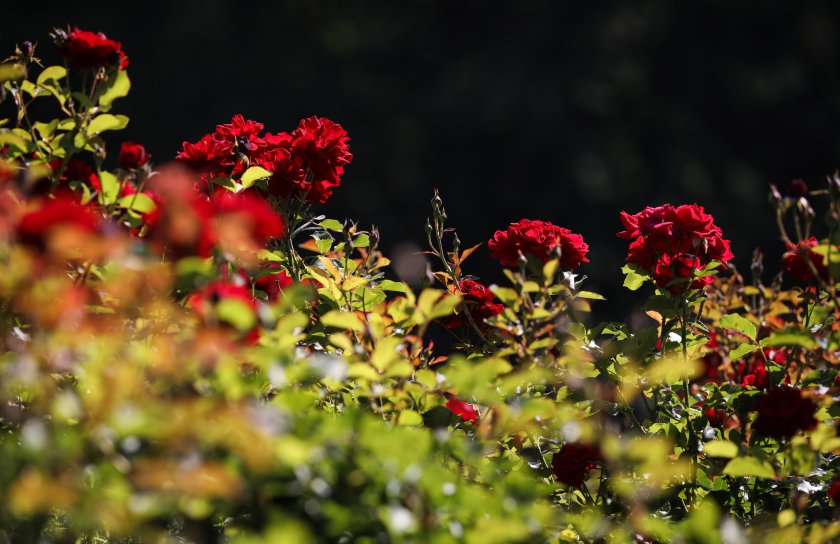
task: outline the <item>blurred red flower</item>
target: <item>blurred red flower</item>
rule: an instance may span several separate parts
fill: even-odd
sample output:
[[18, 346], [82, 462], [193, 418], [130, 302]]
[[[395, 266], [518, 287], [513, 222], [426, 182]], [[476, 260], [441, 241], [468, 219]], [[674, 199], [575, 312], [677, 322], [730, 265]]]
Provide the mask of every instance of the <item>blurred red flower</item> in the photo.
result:
[[595, 446], [578, 443], [567, 443], [552, 457], [552, 468], [558, 481], [573, 487], [580, 487], [589, 471], [595, 468], [602, 459], [599, 449]]
[[122, 142], [118, 162], [120, 168], [127, 170], [137, 169], [146, 164], [149, 161], [150, 157], [143, 145], [133, 142]]
[[816, 405], [811, 399], [803, 397], [799, 389], [787, 387], [782, 387], [773, 390], [761, 397], [753, 407], [753, 411], [757, 412], [758, 416], [753, 425], [754, 430], [763, 436], [773, 438], [778, 440], [790, 438], [799, 431], [813, 429], [818, 422], [814, 416], [817, 409]]

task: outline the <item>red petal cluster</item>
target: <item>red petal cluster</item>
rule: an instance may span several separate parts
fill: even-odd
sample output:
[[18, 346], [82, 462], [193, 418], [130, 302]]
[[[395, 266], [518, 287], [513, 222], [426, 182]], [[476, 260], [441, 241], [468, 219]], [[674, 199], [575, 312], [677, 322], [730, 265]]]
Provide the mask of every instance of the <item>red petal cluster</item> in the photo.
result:
[[59, 54], [73, 64], [81, 68], [91, 68], [114, 64], [118, 64], [120, 69], [124, 69], [129, 65], [128, 58], [122, 50], [121, 43], [110, 39], [104, 34], [100, 32], [93, 32], [75, 28], [68, 32], [59, 30], [55, 32], [55, 44]]
[[565, 484], [573, 487], [577, 487], [581, 486], [589, 470], [593, 470], [602, 459], [599, 449], [595, 446], [578, 443], [568, 443], [552, 457], [552, 467], [555, 475], [558, 481]]
[[465, 325], [469, 323], [466, 312], [470, 312], [469, 313], [478, 326], [482, 326], [485, 319], [499, 314], [504, 310], [504, 306], [498, 303], [494, 303], [495, 296], [485, 285], [473, 280], [462, 280], [460, 290], [462, 294], [462, 301], [460, 313], [449, 316], [443, 320], [443, 324], [448, 328], [457, 328]]
[[[715, 225], [713, 216], [704, 212], [703, 207], [695, 204], [676, 207], [667, 204], [659, 207], [648, 207], [634, 215], [621, 211], [621, 221], [626, 228], [617, 235], [631, 242], [626, 262], [636, 265], [639, 269], [649, 272], [659, 286], [664, 287], [674, 280], [692, 277], [695, 270], [703, 270], [712, 260], [725, 264], [733, 258], [729, 240], [723, 239], [721, 229]], [[710, 281], [701, 278], [691, 284], [690, 288], [701, 288]], [[674, 293], [685, 289], [685, 286], [673, 285], [667, 288]]]
[[754, 430], [763, 436], [773, 438], [778, 440], [790, 438], [800, 430], [812, 430], [818, 422], [814, 416], [817, 407], [811, 399], [803, 397], [799, 389], [783, 387], [771, 391], [760, 398], [753, 407], [753, 411], [757, 412], [758, 416], [753, 425]]
[[205, 135], [196, 143], [185, 142], [176, 158], [199, 171], [204, 182], [210, 181], [213, 177], [224, 176], [238, 177], [248, 166], [258, 165], [273, 173], [267, 188], [270, 193], [280, 197], [302, 196], [309, 202], [326, 202], [331, 195], [334, 188], [339, 186], [344, 168], [353, 159], [349, 149], [347, 132], [339, 125], [325, 118], [312, 117], [302, 120], [297, 128], [290, 133], [267, 134], [260, 136], [264, 125], [237, 114], [229, 124], [218, 125], [213, 133]]
[[516, 266], [519, 260], [519, 253], [532, 256], [544, 263], [557, 254], [560, 259], [560, 267], [569, 270], [577, 268], [580, 264], [589, 262], [586, 256], [589, 248], [581, 236], [566, 229], [544, 221], [523, 219], [516, 223], [512, 223], [506, 230], [496, 231], [488, 243], [491, 255], [504, 266]]
[[122, 142], [118, 162], [120, 168], [127, 170], [132, 170], [137, 169], [148, 163], [150, 157], [145, 148], [140, 144], [133, 142]]
[[[813, 265], [819, 278], [825, 282], [829, 281], [829, 271], [825, 257], [812, 250], [821, 244], [813, 235], [808, 240], [804, 240], [796, 244], [787, 242], [787, 250], [782, 257], [782, 263], [784, 268], [793, 278], [804, 283], [810, 282], [814, 279], [814, 275], [808, 263], [809, 260]], [[840, 247], [835, 249], [840, 252]]]
[[840, 479], [835, 479], [830, 485], [828, 491], [828, 495], [831, 500], [836, 504], [840, 504]]
[[224, 191], [215, 194], [212, 199], [213, 213], [217, 218], [229, 215], [234, 215], [248, 227], [248, 233], [251, 239], [259, 245], [263, 245], [270, 239], [281, 237], [285, 232], [285, 223], [278, 213], [263, 199], [253, 193], [243, 193], [235, 194], [228, 191]]
[[454, 396], [448, 398], [448, 400], [445, 407], [459, 417], [463, 422], [473, 422], [478, 420], [479, 416], [478, 411], [470, 404]]

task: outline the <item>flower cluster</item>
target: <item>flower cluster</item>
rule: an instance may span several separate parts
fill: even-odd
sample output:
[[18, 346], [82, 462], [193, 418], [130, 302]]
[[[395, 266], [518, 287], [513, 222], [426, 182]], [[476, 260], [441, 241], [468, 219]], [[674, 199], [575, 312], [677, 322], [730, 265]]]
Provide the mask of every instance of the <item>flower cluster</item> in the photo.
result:
[[622, 210], [620, 219], [625, 228], [617, 234], [620, 238], [631, 240], [627, 262], [650, 274], [657, 285], [675, 294], [690, 289], [698, 289], [712, 282], [711, 276], [701, 276], [692, 280], [697, 272], [702, 272], [714, 260], [724, 265], [733, 258], [729, 240], [723, 239], [721, 229], [715, 225], [713, 216], [704, 212], [703, 207], [695, 204], [676, 207], [667, 204], [659, 207], [648, 207], [633, 216]]
[[507, 229], [496, 231], [488, 243], [492, 258], [496, 259], [504, 266], [516, 266], [521, 255], [531, 256], [544, 263], [554, 256], [559, 257], [561, 268], [568, 270], [575, 270], [580, 264], [589, 262], [586, 256], [589, 248], [580, 235], [546, 221], [522, 219], [518, 222], [511, 224]]
[[278, 197], [300, 197], [309, 202], [325, 203], [340, 184], [345, 167], [353, 159], [349, 149], [347, 132], [340, 125], [325, 118], [313, 117], [301, 120], [297, 128], [290, 133], [262, 133], [264, 124], [245, 119], [241, 114], [236, 114], [230, 123], [218, 125], [215, 131], [204, 136], [195, 143], [184, 142], [176, 159], [194, 168], [200, 175], [201, 184], [206, 187], [216, 177], [240, 177], [249, 166], [261, 166], [272, 174], [267, 186], [267, 192]]

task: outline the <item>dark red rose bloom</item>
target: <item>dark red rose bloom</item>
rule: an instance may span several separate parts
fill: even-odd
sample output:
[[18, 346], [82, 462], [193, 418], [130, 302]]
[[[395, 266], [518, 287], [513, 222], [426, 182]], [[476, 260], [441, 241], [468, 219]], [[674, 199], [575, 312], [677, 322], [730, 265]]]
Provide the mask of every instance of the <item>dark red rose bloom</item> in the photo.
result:
[[258, 277], [253, 281], [254, 286], [267, 294], [268, 298], [272, 301], [276, 300], [281, 292], [294, 284], [293, 278], [289, 276], [282, 266], [276, 263], [272, 263], [263, 270], [257, 273]]
[[786, 193], [789, 197], [796, 199], [803, 197], [808, 195], [809, 191], [808, 185], [801, 179], [796, 179], [791, 181], [787, 188]]
[[[819, 254], [813, 251], [813, 248], [819, 246], [820, 242], [812, 235], [808, 240], [804, 240], [795, 245], [789, 242], [787, 244], [787, 251], [783, 254], [782, 263], [785, 270], [795, 279], [804, 283], [810, 282], [814, 279], [814, 275], [807, 263], [806, 258], [813, 264], [820, 279], [827, 282], [830, 278], [829, 270], [825, 260], [825, 256]], [[840, 251], [840, 248], [834, 248], [833, 251]]]
[[476, 422], [479, 418], [478, 411], [470, 404], [454, 396], [450, 396], [445, 406], [445, 407], [460, 418], [463, 422]]
[[761, 397], [752, 409], [759, 414], [752, 427], [761, 435], [779, 440], [792, 438], [799, 430], [812, 430], [818, 422], [814, 416], [817, 410], [817, 406], [811, 399], [803, 397], [801, 390], [788, 387], [782, 387], [773, 390]]
[[506, 230], [496, 231], [493, 236], [487, 243], [492, 257], [498, 260], [504, 266], [517, 266], [519, 259], [519, 254], [530, 255], [543, 262], [547, 261], [559, 253], [561, 268], [571, 270], [577, 268], [580, 264], [589, 262], [586, 257], [588, 246], [581, 236], [566, 229], [544, 221], [523, 219], [516, 223], [512, 223]]
[[554, 455], [552, 461], [552, 467], [555, 475], [558, 481], [572, 487], [580, 487], [583, 483], [588, 471], [594, 469], [602, 459], [599, 449], [595, 446], [578, 443], [567, 443], [563, 448]]
[[251, 193], [243, 193], [235, 194], [228, 191], [224, 191], [216, 194], [212, 199], [215, 216], [222, 216], [230, 214], [235, 214], [250, 227], [249, 233], [252, 239], [260, 246], [270, 239], [281, 237], [286, 231], [284, 220], [264, 199]]
[[729, 416], [725, 411], [720, 409], [714, 408], [708, 408], [704, 413], [708, 421], [710, 426], [717, 428], [722, 429], [725, 423]]
[[658, 207], [649, 207], [633, 216], [622, 210], [620, 219], [626, 229], [618, 233], [619, 237], [631, 240], [629, 251], [626, 262], [633, 264], [645, 271], [652, 272], [662, 255], [675, 256], [685, 254], [695, 256], [699, 265], [704, 267], [714, 260], [725, 264], [733, 258], [728, 240], [723, 239], [721, 229], [714, 224], [714, 218], [701, 207], [695, 204], [676, 207], [668, 204]]
[[100, 217], [89, 207], [82, 205], [72, 193], [67, 192], [58, 194], [55, 198], [43, 200], [37, 208], [26, 213], [21, 217], [17, 225], [16, 232], [18, 240], [23, 244], [43, 248], [47, 239], [56, 229], [73, 229], [94, 234], [98, 228]]
[[344, 172], [344, 167], [352, 161], [352, 155], [349, 150], [349, 138], [342, 126], [328, 119], [313, 116], [300, 121], [299, 125], [291, 134], [290, 150], [292, 159], [297, 167], [306, 172], [305, 178], [299, 185], [300, 193], [306, 193], [306, 201], [325, 203], [331, 195], [333, 190], [340, 185], [340, 179]]
[[127, 170], [131, 170], [140, 168], [148, 162], [150, 157], [142, 145], [132, 142], [122, 142], [118, 162], [120, 168]]
[[836, 504], [840, 504], [840, 479], [834, 479], [831, 483], [828, 489], [828, 495], [831, 500]]
[[[100, 183], [99, 178], [91, 166], [81, 159], [75, 158], [71, 158], [67, 163], [59, 181], [61, 183], [68, 183], [74, 181], [85, 183], [94, 188], [100, 188]], [[61, 169], [62, 159], [58, 159], [49, 162], [49, 166], [53, 172], [57, 172]]]
[[748, 373], [744, 375], [741, 384], [744, 388], [751, 386], [757, 389], [765, 389], [769, 386], [769, 381], [766, 369], [766, 364], [762, 361], [754, 361]]
[[693, 255], [683, 253], [674, 257], [664, 253], [656, 263], [651, 275], [655, 283], [661, 288], [665, 288], [673, 294], [681, 293], [689, 289], [701, 289], [713, 282], [713, 276], [706, 276], [695, 279], [689, 283], [689, 279], [694, 275], [695, 271], [702, 272], [705, 268], [700, 262], [699, 258]]
[[118, 64], [120, 69], [125, 69], [129, 64], [128, 59], [122, 49], [121, 43], [107, 38], [105, 34], [82, 30], [77, 27], [68, 32], [60, 30], [55, 32], [57, 52], [71, 63], [81, 68], [91, 68], [103, 66], [110, 64]]
[[484, 320], [499, 314], [504, 310], [504, 306], [498, 303], [494, 303], [495, 295], [487, 287], [480, 283], [473, 280], [462, 280], [460, 290], [462, 294], [462, 301], [458, 314], [448, 316], [442, 320], [443, 324], [449, 329], [456, 328], [467, 325], [469, 322], [465, 312], [469, 312], [478, 327], [483, 327]]

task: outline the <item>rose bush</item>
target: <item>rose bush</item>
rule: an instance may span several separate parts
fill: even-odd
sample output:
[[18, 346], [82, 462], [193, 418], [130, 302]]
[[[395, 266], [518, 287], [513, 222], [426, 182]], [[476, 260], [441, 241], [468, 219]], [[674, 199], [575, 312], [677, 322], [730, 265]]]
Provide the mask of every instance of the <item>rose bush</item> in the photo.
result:
[[[391, 276], [375, 230], [317, 215], [318, 206], [338, 190], [352, 157], [345, 128], [323, 117], [305, 117], [291, 132], [265, 133], [263, 124], [240, 115], [173, 153], [174, 163], [153, 163], [142, 144], [122, 141], [117, 158], [106, 154], [106, 141], [130, 121], [111, 109], [131, 88], [122, 46], [102, 34], [76, 29], [53, 32], [59, 64], [42, 67], [31, 48], [19, 49], [0, 66], [0, 97], [13, 113], [0, 122], [0, 263], [0, 542], [743, 542], [751, 540], [829, 542], [838, 540], [840, 347], [837, 252], [840, 178], [829, 178], [827, 189], [811, 190], [803, 181], [770, 193], [786, 253], [777, 257], [785, 274], [765, 281], [762, 255], [755, 253], [747, 277], [738, 271], [722, 227], [700, 206], [666, 204], [618, 216], [629, 245], [624, 284], [630, 290], [650, 288], [641, 324], [595, 323], [590, 312], [601, 296], [584, 288], [589, 249], [583, 236], [544, 220], [522, 220], [494, 233], [487, 243], [463, 248], [436, 193], [425, 231], [433, 264], [426, 285], [416, 292]], [[465, 264], [473, 253], [486, 250], [501, 263], [506, 283], [487, 286]], [[429, 337], [433, 327], [453, 336], [452, 352], [437, 348]]]

